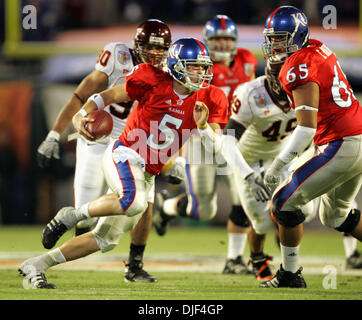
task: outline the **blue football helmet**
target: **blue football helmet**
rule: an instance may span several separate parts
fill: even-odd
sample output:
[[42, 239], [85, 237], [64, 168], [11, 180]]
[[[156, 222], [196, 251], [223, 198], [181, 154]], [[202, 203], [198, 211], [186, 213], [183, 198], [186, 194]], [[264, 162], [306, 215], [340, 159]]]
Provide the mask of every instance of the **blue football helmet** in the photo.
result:
[[302, 11], [292, 6], [280, 6], [270, 14], [266, 20], [264, 32], [265, 41], [262, 46], [263, 51], [265, 58], [269, 60], [270, 63], [282, 63], [293, 53], [299, 50], [308, 43], [309, 37], [309, 27], [307, 18]]
[[[235, 23], [228, 16], [224, 15], [217, 15], [206, 23], [203, 32], [205, 42], [210, 52], [213, 61], [225, 61], [231, 59], [236, 54], [237, 50], [237, 27]], [[211, 39], [216, 39], [221, 37], [226, 38], [230, 38], [234, 41], [227, 47], [219, 41], [211, 41]]]
[[[171, 76], [177, 81], [192, 91], [196, 91], [203, 88], [208, 88], [212, 79], [213, 73], [212, 75], [211, 69], [213, 64], [210, 57], [207, 47], [199, 40], [192, 38], [182, 38], [173, 43], [170, 48], [168, 53], [167, 64], [168, 70]], [[200, 65], [204, 67], [204, 73], [202, 74], [189, 71], [187, 66], [200, 66]]]

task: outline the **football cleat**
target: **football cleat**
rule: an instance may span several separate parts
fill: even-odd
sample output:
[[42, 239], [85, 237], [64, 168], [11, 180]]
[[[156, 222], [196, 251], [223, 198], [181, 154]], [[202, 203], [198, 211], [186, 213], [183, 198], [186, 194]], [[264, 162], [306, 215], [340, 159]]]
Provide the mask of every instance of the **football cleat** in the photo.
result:
[[37, 270], [36, 269], [34, 265], [26, 264], [23, 263], [19, 268], [18, 270], [19, 274], [23, 276], [27, 281], [28, 279], [28, 284], [30, 284], [30, 288], [35, 289], [56, 289], [56, 287], [53, 283], [48, 283], [44, 272]]
[[157, 278], [151, 275], [146, 271], [143, 268], [143, 263], [138, 261], [131, 261], [130, 263], [126, 264], [125, 274], [124, 278], [125, 282], [143, 282], [150, 283], [157, 282]]
[[263, 288], [306, 288], [307, 286], [305, 281], [301, 273], [303, 269], [302, 267], [299, 268], [297, 272], [293, 273], [289, 271], [285, 271], [282, 266], [280, 264], [280, 268], [272, 279], [262, 282], [259, 286]]
[[76, 226], [74, 232], [74, 236], [76, 237], [91, 231], [91, 228], [90, 227], [80, 228]]
[[269, 265], [269, 263], [273, 258], [270, 256], [263, 254], [262, 256], [258, 257], [250, 258], [248, 264], [252, 264], [252, 266], [253, 272], [256, 278], [256, 280], [261, 281], [269, 280], [273, 278], [273, 275]]
[[362, 258], [357, 250], [355, 250], [352, 255], [348, 258], [346, 260], [346, 269], [362, 269]]
[[162, 236], [166, 234], [167, 230], [167, 226], [170, 220], [171, 220], [175, 217], [165, 214], [162, 207], [163, 207], [164, 199], [166, 195], [165, 191], [162, 193], [156, 193], [155, 195], [155, 199], [153, 207], [153, 218], [152, 222], [158, 235]]
[[73, 207], [66, 207], [61, 209], [53, 219], [48, 223], [43, 231], [42, 238], [42, 243], [45, 249], [52, 249], [59, 239], [68, 229], [67, 226], [61, 221], [67, 219], [68, 212], [75, 210]]
[[252, 272], [245, 264], [242, 259], [242, 256], [238, 256], [234, 259], [227, 259], [226, 262], [225, 266], [222, 272], [224, 274], [252, 274]]

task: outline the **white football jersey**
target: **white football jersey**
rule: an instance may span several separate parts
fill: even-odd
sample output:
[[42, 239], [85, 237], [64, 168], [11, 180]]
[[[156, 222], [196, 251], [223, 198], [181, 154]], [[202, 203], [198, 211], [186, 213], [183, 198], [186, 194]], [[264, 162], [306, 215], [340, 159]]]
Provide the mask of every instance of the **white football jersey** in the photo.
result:
[[[108, 77], [108, 84], [107, 89], [111, 87], [125, 83], [125, 76], [133, 69], [134, 65], [130, 49], [125, 44], [118, 42], [113, 42], [106, 45], [98, 58], [95, 68], [97, 70], [105, 73]], [[135, 103], [131, 102], [126, 104], [114, 104], [107, 106], [104, 110], [110, 113], [113, 119], [113, 129], [110, 137], [114, 138], [118, 138], [122, 133], [127, 120], [127, 118]]]
[[244, 83], [240, 85], [235, 89], [232, 107], [232, 119], [240, 123], [247, 128], [239, 141], [238, 146], [245, 159], [249, 164], [259, 160], [272, 161], [279, 153], [286, 140], [285, 138], [291, 134], [296, 126], [296, 117], [295, 112], [292, 108], [286, 113], [279, 107], [273, 101], [265, 86], [266, 81], [266, 76], [262, 76], [249, 82]]

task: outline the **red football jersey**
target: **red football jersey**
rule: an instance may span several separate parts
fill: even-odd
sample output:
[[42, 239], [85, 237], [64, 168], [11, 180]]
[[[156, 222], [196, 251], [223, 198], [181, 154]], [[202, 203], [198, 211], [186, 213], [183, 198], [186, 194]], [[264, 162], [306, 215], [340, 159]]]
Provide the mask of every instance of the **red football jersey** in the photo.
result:
[[130, 147], [139, 153], [146, 161], [146, 171], [151, 174], [157, 174], [161, 172], [163, 166], [173, 154], [175, 154], [188, 139], [192, 133], [197, 132], [196, 125], [193, 118], [193, 110], [196, 101], [201, 101], [205, 103], [209, 110], [209, 123], [218, 123], [222, 125], [226, 124], [228, 120], [227, 115], [227, 100], [221, 89], [211, 85], [208, 89], [201, 89], [185, 97], [181, 97], [174, 92], [173, 87], [173, 78], [167, 73], [149, 64], [140, 64], [134, 68], [133, 73], [126, 77], [126, 87], [127, 93], [130, 98], [139, 102], [128, 118], [126, 125], [122, 134], [119, 139], [125, 146]]
[[337, 140], [347, 136], [351, 136], [362, 134], [362, 109], [357, 99], [356, 99], [344, 73], [343, 72], [335, 55], [328, 47], [318, 40], [311, 39], [309, 46], [296, 52], [289, 57], [284, 64], [280, 72], [279, 77], [284, 89], [287, 93], [293, 108], [295, 108], [292, 92], [294, 89], [308, 82], [316, 82], [319, 86], [319, 106], [317, 122], [317, 131], [314, 137], [315, 144], [319, 145], [323, 145], [331, 141]]
[[[238, 48], [231, 67], [226, 66], [215, 62], [212, 68], [213, 75], [212, 84], [222, 89], [225, 93], [228, 98], [230, 108], [234, 90], [240, 84], [251, 80], [251, 76], [255, 73], [256, 65], [257, 67], [258, 62], [255, 56], [249, 51], [245, 49]], [[229, 111], [229, 117], [231, 114]]]

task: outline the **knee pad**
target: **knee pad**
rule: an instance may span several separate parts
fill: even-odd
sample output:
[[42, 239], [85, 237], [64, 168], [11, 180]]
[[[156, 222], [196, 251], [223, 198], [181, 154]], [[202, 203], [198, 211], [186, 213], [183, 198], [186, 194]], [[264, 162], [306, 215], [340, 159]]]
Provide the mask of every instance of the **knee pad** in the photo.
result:
[[230, 213], [229, 218], [234, 224], [240, 227], [245, 227], [245, 228], [250, 226], [250, 222], [243, 209], [242, 206], [233, 205]]
[[359, 210], [357, 209], [352, 209], [349, 213], [346, 219], [339, 227], [335, 228], [338, 231], [348, 233], [352, 232], [358, 224], [359, 223], [361, 214]]
[[145, 194], [146, 193], [138, 192], [137, 192], [134, 200], [132, 204], [126, 209], [125, 213], [128, 217], [132, 217], [138, 214], [143, 213], [145, 212], [148, 206], [147, 198]]
[[277, 222], [281, 225], [287, 227], [294, 227], [304, 222], [305, 218], [305, 217], [301, 210], [291, 211], [283, 211], [273, 210], [273, 215]]

